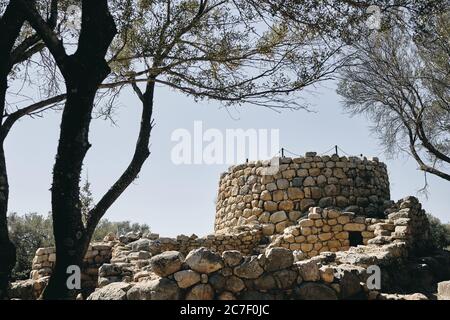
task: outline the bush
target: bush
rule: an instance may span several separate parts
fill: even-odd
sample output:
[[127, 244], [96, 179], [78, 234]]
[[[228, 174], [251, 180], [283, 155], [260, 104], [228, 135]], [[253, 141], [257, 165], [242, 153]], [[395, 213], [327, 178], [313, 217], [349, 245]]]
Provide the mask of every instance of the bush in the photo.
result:
[[93, 236], [93, 241], [102, 241], [105, 236], [109, 233], [113, 233], [117, 235], [121, 235], [131, 231], [136, 232], [141, 232], [143, 233], [150, 232], [150, 227], [146, 224], [132, 223], [129, 221], [116, 222], [112, 222], [106, 219], [102, 219], [97, 226]]
[[52, 220], [50, 215], [45, 216], [34, 213], [23, 215], [19, 215], [15, 213], [8, 216], [9, 231], [11, 240], [16, 246], [16, 253], [17, 261], [12, 273], [12, 278], [15, 280], [20, 280], [28, 278], [31, 268], [32, 260], [37, 249], [41, 247], [53, 246], [54, 242], [52, 226]]
[[[47, 247], [54, 246], [54, 242], [52, 222], [52, 218], [50, 214], [45, 216], [34, 213], [24, 215], [20, 215], [13, 213], [8, 216], [8, 222], [10, 237], [11, 241], [15, 244], [17, 261], [12, 273], [12, 281], [23, 280], [29, 278], [33, 260], [36, 250], [41, 247]], [[118, 234], [124, 234], [130, 231], [139, 232], [149, 232], [150, 228], [147, 224], [131, 223], [130, 221], [112, 222], [106, 219], [102, 219], [99, 223], [94, 233], [92, 241], [102, 241], [105, 236], [111, 232]]]
[[431, 237], [432, 245], [437, 248], [442, 249], [450, 249], [450, 224], [443, 224], [439, 219], [435, 217], [428, 213], [428, 218], [430, 225]]

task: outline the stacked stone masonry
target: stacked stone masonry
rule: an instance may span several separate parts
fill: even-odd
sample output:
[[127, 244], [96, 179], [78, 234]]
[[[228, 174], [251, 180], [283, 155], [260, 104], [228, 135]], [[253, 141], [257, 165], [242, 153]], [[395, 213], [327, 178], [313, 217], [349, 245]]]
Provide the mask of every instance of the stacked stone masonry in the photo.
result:
[[[93, 290], [97, 287], [98, 279], [98, 268], [105, 263], [109, 263], [112, 255], [112, 249], [116, 242], [101, 242], [91, 244], [89, 247], [83, 262], [81, 277], [82, 287], [86, 289], [88, 292]], [[35, 256], [32, 262], [32, 270], [30, 274], [30, 280], [35, 280], [28, 283], [33, 287], [31, 297], [38, 298], [47, 283], [50, 276], [56, 260], [56, 251], [54, 247], [50, 247], [46, 248], [39, 248], [36, 252]]]
[[[313, 228], [319, 220], [340, 220], [335, 226], [342, 225], [342, 232], [368, 232], [362, 237], [365, 244], [346, 248], [342, 247], [336, 252], [328, 251], [318, 252], [316, 256], [309, 257], [310, 251], [294, 250], [290, 247], [291, 242], [285, 241], [285, 236], [295, 234], [294, 227], [286, 229], [283, 235], [275, 235], [271, 237], [271, 243], [259, 254], [246, 255], [237, 250], [229, 250], [221, 252], [203, 247], [191, 250], [187, 254], [177, 251], [156, 250], [155, 254], [151, 253], [154, 244], [142, 239], [127, 244], [121, 243], [115, 249], [111, 263], [103, 265], [99, 271], [99, 288], [87, 299], [94, 300], [108, 300], [112, 299], [129, 300], [166, 300], [179, 299], [194, 300], [275, 299], [328, 300], [345, 299], [416, 300], [429, 299], [422, 293], [399, 294], [389, 293], [400, 284], [397, 280], [401, 276], [405, 283], [421, 282], [423, 279], [417, 268], [423, 270], [424, 262], [435, 264], [438, 260], [443, 266], [450, 264], [450, 254], [444, 253], [434, 258], [430, 257], [420, 263], [415, 261], [407, 262], [414, 256], [416, 243], [414, 236], [422, 232], [422, 241], [429, 243], [428, 222], [419, 202], [414, 198], [406, 198], [393, 206], [385, 220], [360, 217], [333, 209], [311, 208], [308, 218], [299, 220], [298, 231], [302, 228]], [[367, 279], [371, 275], [366, 268], [375, 265], [382, 269], [383, 288], [387, 293], [367, 288]], [[136, 264], [135, 255], [148, 258]], [[329, 234], [324, 241], [332, 241]], [[444, 292], [445, 286], [441, 285], [441, 292]], [[289, 243], [289, 249], [283, 245]], [[448, 270], [445, 277], [450, 277]], [[429, 279], [428, 273], [424, 278]]]
[[253, 224], [268, 224], [274, 226], [266, 226], [266, 230], [273, 227], [273, 233], [281, 234], [288, 227], [292, 225], [312, 207], [334, 207], [370, 217], [379, 217], [387, 207], [391, 205], [389, 183], [386, 165], [375, 158], [370, 160], [356, 157], [320, 156], [310, 152], [301, 158], [279, 158], [279, 167], [272, 173], [274, 167], [269, 161], [250, 162], [246, 164], [231, 167], [227, 172], [221, 175], [216, 207], [215, 231], [221, 231], [230, 227]]
[[[431, 247], [429, 223], [425, 212], [416, 198], [408, 197], [396, 203], [390, 201], [386, 166], [375, 159], [371, 160], [355, 158], [319, 157], [310, 152], [302, 159], [280, 159], [279, 172], [267, 176], [267, 163], [250, 163], [232, 168], [221, 177], [214, 234], [203, 237], [181, 235], [175, 238], [167, 238], [154, 234], [129, 233], [118, 237], [111, 233], [102, 242], [90, 245], [83, 267], [83, 287], [89, 289], [81, 293], [83, 298], [94, 300], [159, 300], [184, 299], [188, 300], [273, 299], [385, 299], [405, 300], [428, 299], [424, 294], [410, 294], [416, 292], [427, 292], [433, 284], [450, 278], [450, 253], [435, 250]], [[39, 296], [47, 282], [56, 258], [54, 248], [42, 248], [37, 251], [30, 280], [12, 283], [11, 297], [34, 299]], [[382, 269], [382, 292], [367, 288], [368, 267], [375, 265]], [[448, 297], [448, 281], [436, 288], [441, 299]], [[392, 293], [403, 287], [403, 294]]]
[[388, 215], [386, 219], [367, 218], [363, 216], [357, 216], [351, 212], [344, 212], [334, 209], [311, 208], [307, 217], [299, 220], [297, 225], [286, 228], [282, 234], [274, 236], [269, 247], [283, 247], [294, 251], [298, 250], [307, 257], [314, 257], [323, 252], [329, 252], [346, 251], [359, 245], [376, 244], [381, 245], [396, 241], [404, 241], [410, 249], [421, 253], [429, 249], [429, 227], [425, 212], [414, 198], [400, 202], [387, 211]]

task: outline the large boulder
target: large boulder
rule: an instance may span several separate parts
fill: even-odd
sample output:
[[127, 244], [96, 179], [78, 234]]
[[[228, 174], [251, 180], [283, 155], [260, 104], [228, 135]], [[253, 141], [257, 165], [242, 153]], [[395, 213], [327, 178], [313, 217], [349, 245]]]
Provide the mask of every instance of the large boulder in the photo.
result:
[[336, 300], [338, 299], [335, 291], [329, 287], [323, 284], [317, 283], [313, 283], [302, 283], [299, 287], [295, 289], [295, 297], [300, 300]]
[[158, 240], [151, 240], [143, 238], [140, 239], [129, 244], [129, 246], [134, 252], [145, 251], [149, 252], [153, 255], [157, 255], [157, 254], [161, 253], [162, 249], [161, 248], [161, 242]]
[[216, 271], [223, 268], [224, 264], [222, 259], [220, 255], [206, 248], [202, 247], [201, 248], [193, 250], [186, 256], [185, 262], [191, 269], [201, 273], [208, 274]]
[[246, 279], [257, 279], [262, 273], [263, 275], [264, 270], [260, 265], [257, 256], [252, 256], [250, 257], [246, 257], [243, 262], [238, 266], [234, 268], [234, 274], [238, 276], [239, 277]]
[[31, 279], [14, 282], [12, 282], [8, 290], [8, 294], [10, 298], [18, 299], [23, 300], [35, 300], [39, 297], [46, 285], [49, 277], [44, 277], [46, 278], [42, 278], [35, 280]]
[[195, 286], [187, 293], [187, 294], [185, 298], [187, 300], [212, 300], [214, 297], [214, 291], [210, 284], [199, 284]]
[[162, 277], [166, 277], [180, 270], [183, 264], [184, 256], [180, 252], [176, 251], [167, 251], [162, 253], [151, 258], [149, 262], [152, 270], [157, 275]]
[[116, 264], [110, 264], [106, 263], [102, 265], [101, 265], [99, 269], [98, 270], [98, 275], [101, 277], [105, 277], [118, 276], [122, 274], [122, 268], [120, 265]]
[[131, 288], [127, 293], [127, 299], [130, 300], [178, 300], [180, 297], [180, 290], [175, 282], [166, 278], [160, 278], [155, 280], [140, 282]]
[[288, 249], [280, 247], [271, 248], [266, 250], [265, 254], [264, 269], [269, 272], [277, 271], [291, 267], [293, 265], [294, 259], [292, 251]]
[[122, 282], [115, 282], [117, 283], [112, 283], [104, 287], [93, 292], [87, 299], [88, 300], [127, 300], [127, 292], [132, 286], [131, 284]]

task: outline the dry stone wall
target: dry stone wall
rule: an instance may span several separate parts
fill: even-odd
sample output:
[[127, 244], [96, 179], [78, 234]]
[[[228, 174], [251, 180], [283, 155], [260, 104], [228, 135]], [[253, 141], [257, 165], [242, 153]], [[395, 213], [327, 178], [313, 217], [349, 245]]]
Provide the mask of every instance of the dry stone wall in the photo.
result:
[[430, 249], [429, 223], [425, 212], [416, 198], [410, 197], [400, 201], [387, 211], [386, 219], [369, 218], [358, 216], [351, 212], [344, 212], [334, 209], [311, 208], [307, 217], [299, 220], [297, 225], [286, 228], [282, 235], [275, 236], [269, 247], [274, 247], [278, 246], [294, 250], [307, 257], [313, 257], [325, 252], [347, 251], [352, 247], [369, 244], [382, 245], [399, 241], [405, 242], [408, 248], [416, 254], [421, 254]]
[[253, 224], [270, 224], [265, 230], [273, 229], [272, 233], [280, 234], [288, 227], [292, 225], [312, 207], [334, 207], [370, 217], [375, 217], [383, 214], [384, 209], [390, 205], [390, 195], [389, 182], [386, 165], [375, 158], [369, 160], [365, 158], [330, 156], [318, 156], [314, 153], [307, 153], [305, 157], [299, 158], [279, 158], [279, 171], [272, 175], [266, 175], [270, 163], [259, 161], [231, 167], [220, 179], [216, 208], [215, 231], [225, 230], [230, 227]]
[[[415, 272], [419, 267], [422, 271], [426, 263], [437, 266], [431, 257], [415, 260], [418, 241], [429, 243], [429, 227], [425, 214], [416, 198], [410, 197], [397, 202], [389, 211], [385, 219], [359, 217], [354, 214], [332, 209], [312, 208], [307, 218], [300, 219], [297, 226], [286, 229], [282, 235], [271, 236], [271, 242], [261, 254], [246, 255], [237, 250], [216, 251], [203, 247], [184, 253], [174, 250], [152, 254], [147, 251], [145, 267], [139, 268], [136, 263], [116, 262], [114, 253], [110, 264], [103, 265], [99, 273], [110, 278], [105, 281], [99, 278], [99, 288], [87, 299], [94, 300], [169, 300], [178, 299], [195, 300], [274, 299], [331, 300], [341, 299], [420, 300], [429, 299], [424, 294], [411, 291], [400, 294], [395, 293], [399, 285], [415, 284], [411, 290], [418, 288], [426, 292], [428, 288], [419, 286], [441, 272], [428, 267], [429, 273]], [[367, 288], [368, 268], [374, 265], [381, 267], [383, 292]], [[144, 251], [139, 251], [142, 239], [124, 246], [128, 249], [117, 256], [129, 257], [138, 253], [144, 258]], [[363, 244], [351, 246], [350, 232], [360, 233]], [[302, 246], [309, 241], [308, 236], [313, 247], [318, 242], [324, 246], [314, 252]], [[450, 262], [450, 255], [442, 253], [442, 257], [435, 256], [442, 262], [443, 270]], [[442, 297], [447, 287], [442, 284], [440, 289]], [[302, 237], [297, 243], [295, 237]], [[330, 244], [336, 240], [336, 247]]]
[[270, 246], [279, 246], [296, 251], [301, 251], [306, 257], [313, 257], [323, 252], [328, 252], [347, 251], [352, 246], [367, 244], [369, 240], [375, 237], [374, 226], [382, 220], [371, 218], [366, 218], [362, 216], [355, 216], [355, 214], [350, 212], [343, 212], [333, 209], [324, 209], [316, 207], [311, 209], [307, 217], [299, 220], [297, 225], [286, 228], [282, 235], [278, 236], [272, 242]]
[[[105, 263], [109, 263], [111, 258], [113, 246], [117, 243], [113, 242], [99, 242], [97, 243], [92, 243], [89, 247], [83, 262], [81, 277], [82, 287], [88, 291], [92, 291], [97, 287], [98, 279], [98, 268]], [[56, 251], [54, 247], [50, 247], [46, 248], [39, 248], [36, 252], [35, 256], [32, 262], [32, 270], [30, 274], [30, 281], [25, 285], [33, 292], [29, 296], [36, 298], [39, 297], [47, 282], [52, 272], [56, 259]]]
[[[88, 298], [92, 300], [131, 300], [184, 299], [188, 300], [231, 299], [350, 299], [427, 299], [423, 294], [405, 295], [393, 294], [401, 281], [404, 287], [413, 282], [413, 289], [430, 281], [430, 273], [423, 273], [424, 263], [429, 263], [432, 269], [439, 265], [446, 266], [450, 261], [450, 254], [435, 258], [429, 257], [424, 260], [410, 260], [422, 252], [430, 253], [429, 225], [425, 212], [416, 198], [407, 197], [386, 210], [384, 219], [369, 218], [333, 208], [310, 207], [308, 215], [295, 221], [295, 225], [284, 229], [283, 233], [264, 236], [264, 225], [254, 224], [225, 229], [203, 238], [181, 235], [176, 238], [163, 238], [156, 234], [140, 234], [130, 233], [116, 239], [114, 235], [109, 235], [103, 243], [91, 245], [85, 260], [83, 286], [98, 287]], [[54, 262], [54, 248], [43, 248], [38, 251], [33, 263], [32, 279], [12, 285], [12, 297], [36, 299], [45, 285]], [[365, 286], [368, 266], [378, 265], [383, 271], [383, 287], [386, 293], [370, 290]], [[435, 273], [442, 275], [441, 269]]]
[[104, 264], [99, 271], [98, 286], [102, 287], [113, 282], [122, 281], [142, 281], [153, 279], [150, 265], [150, 261], [153, 256], [166, 252], [176, 251], [186, 256], [191, 251], [202, 247], [215, 252], [221, 253], [228, 250], [237, 250], [245, 254], [252, 254], [254, 250], [259, 244], [263, 236], [261, 227], [251, 228], [247, 226], [233, 228], [232, 233], [222, 234], [212, 234], [200, 238], [195, 235], [188, 236], [184, 235], [180, 235], [175, 238], [160, 237], [156, 234], [146, 235], [137, 239], [134, 234], [129, 240], [125, 237], [121, 237], [119, 243], [114, 247], [110, 264]]

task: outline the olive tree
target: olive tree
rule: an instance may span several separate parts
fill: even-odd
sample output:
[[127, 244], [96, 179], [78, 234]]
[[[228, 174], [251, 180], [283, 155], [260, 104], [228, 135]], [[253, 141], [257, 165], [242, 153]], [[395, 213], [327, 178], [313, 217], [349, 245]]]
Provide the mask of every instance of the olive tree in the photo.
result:
[[[29, 76], [20, 72], [19, 67], [24, 65], [35, 55], [42, 52], [45, 46], [38, 34], [26, 25], [26, 20], [17, 1], [0, 1], [0, 113], [2, 117], [0, 124], [0, 299], [5, 298], [11, 271], [16, 261], [15, 247], [9, 238], [7, 220], [9, 191], [9, 187], [4, 146], [5, 141], [11, 129], [18, 120], [27, 115], [36, 114], [46, 108], [53, 106], [64, 99], [64, 95], [56, 95], [28, 105], [22, 105], [15, 103], [13, 108], [7, 99], [9, 86], [16, 80], [23, 80]], [[50, 6], [45, 19], [50, 29], [54, 29], [57, 25], [55, 8]]]
[[399, 26], [394, 27], [380, 33], [375, 33], [354, 45], [352, 64], [343, 69], [338, 92], [344, 99], [345, 108], [352, 114], [364, 114], [374, 123], [373, 130], [380, 138], [382, 144], [391, 155], [400, 152], [408, 153], [418, 164], [420, 170], [450, 181], [450, 31], [450, 7], [447, 1], [447, 8], [438, 15], [429, 16], [413, 30]]

